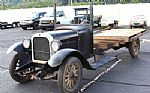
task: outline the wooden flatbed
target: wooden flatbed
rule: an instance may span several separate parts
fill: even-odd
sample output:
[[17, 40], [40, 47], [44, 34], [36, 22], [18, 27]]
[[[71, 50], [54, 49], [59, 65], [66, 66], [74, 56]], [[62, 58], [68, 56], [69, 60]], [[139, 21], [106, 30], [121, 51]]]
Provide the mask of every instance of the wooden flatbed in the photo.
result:
[[94, 39], [93, 43], [94, 41], [94, 48], [99, 49], [107, 49], [115, 47], [120, 47], [120, 45], [126, 45], [127, 42], [131, 42], [139, 38], [139, 36], [143, 35], [146, 31], [146, 29], [114, 29], [110, 30], [106, 30], [99, 33], [94, 34], [93, 39]]

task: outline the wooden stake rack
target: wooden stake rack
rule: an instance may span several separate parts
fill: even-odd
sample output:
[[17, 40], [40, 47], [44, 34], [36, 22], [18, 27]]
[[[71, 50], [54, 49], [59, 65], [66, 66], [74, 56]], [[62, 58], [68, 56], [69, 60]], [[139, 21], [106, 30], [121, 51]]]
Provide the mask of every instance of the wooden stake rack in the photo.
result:
[[103, 31], [100, 33], [98, 33], [94, 34], [93, 38], [94, 42], [93, 40], [94, 44], [94, 48], [99, 49], [106, 49], [111, 48], [107, 46], [116, 47], [118, 47], [122, 44], [126, 44], [127, 42], [131, 42], [136, 39], [140, 37], [139, 36], [143, 35], [146, 31], [146, 29], [110, 29], [112, 30], [107, 30]]

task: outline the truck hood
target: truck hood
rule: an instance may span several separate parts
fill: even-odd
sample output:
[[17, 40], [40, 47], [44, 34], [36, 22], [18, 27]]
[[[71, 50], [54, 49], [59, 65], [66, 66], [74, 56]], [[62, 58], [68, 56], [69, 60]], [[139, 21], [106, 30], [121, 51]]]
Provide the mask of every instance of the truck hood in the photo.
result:
[[49, 41], [55, 40], [59, 40], [68, 39], [69, 38], [78, 36], [78, 34], [79, 34], [88, 29], [90, 29], [86, 26], [64, 26], [56, 28], [56, 31], [52, 31], [41, 33], [37, 33], [32, 36], [32, 38], [37, 37], [46, 37], [50, 40]]
[[54, 40], [59, 40], [68, 39], [69, 38], [78, 36], [76, 31], [70, 30], [56, 30], [58, 31], [53, 31], [45, 33], [46, 34], [48, 34], [52, 36]]
[[44, 17], [40, 18], [40, 22], [42, 20], [54, 20], [54, 17]]

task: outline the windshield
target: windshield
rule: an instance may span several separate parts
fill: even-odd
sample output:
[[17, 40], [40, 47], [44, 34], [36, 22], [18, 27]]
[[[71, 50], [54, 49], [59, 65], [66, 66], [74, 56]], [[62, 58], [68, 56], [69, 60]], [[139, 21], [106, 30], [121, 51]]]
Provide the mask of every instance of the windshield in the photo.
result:
[[102, 18], [101, 21], [105, 21], [112, 20], [112, 18], [110, 17], [104, 17], [106, 18]]
[[[48, 12], [43, 16], [46, 17], [54, 17], [54, 13], [52, 12]], [[64, 16], [64, 12], [62, 11], [56, 11], [56, 17], [59, 17], [60, 15]]]
[[32, 18], [30, 19], [37, 18], [38, 18], [38, 13], [32, 13], [28, 15], [27, 14], [26, 18]]
[[134, 16], [132, 19], [136, 20], [141, 19], [145, 19], [145, 16], [143, 15], [136, 15], [138, 16]]

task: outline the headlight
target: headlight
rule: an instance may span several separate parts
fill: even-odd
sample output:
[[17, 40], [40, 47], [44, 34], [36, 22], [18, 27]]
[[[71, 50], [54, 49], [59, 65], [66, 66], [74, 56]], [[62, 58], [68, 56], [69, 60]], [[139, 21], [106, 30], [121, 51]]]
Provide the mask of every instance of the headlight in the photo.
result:
[[52, 50], [55, 52], [59, 50], [61, 43], [60, 41], [52, 41], [51, 46]]
[[50, 23], [53, 23], [54, 21], [55, 20], [50, 20]]
[[131, 20], [130, 23], [131, 24], [135, 23]]
[[30, 46], [30, 40], [28, 39], [24, 39], [22, 43], [23, 43], [24, 48], [29, 48]]

